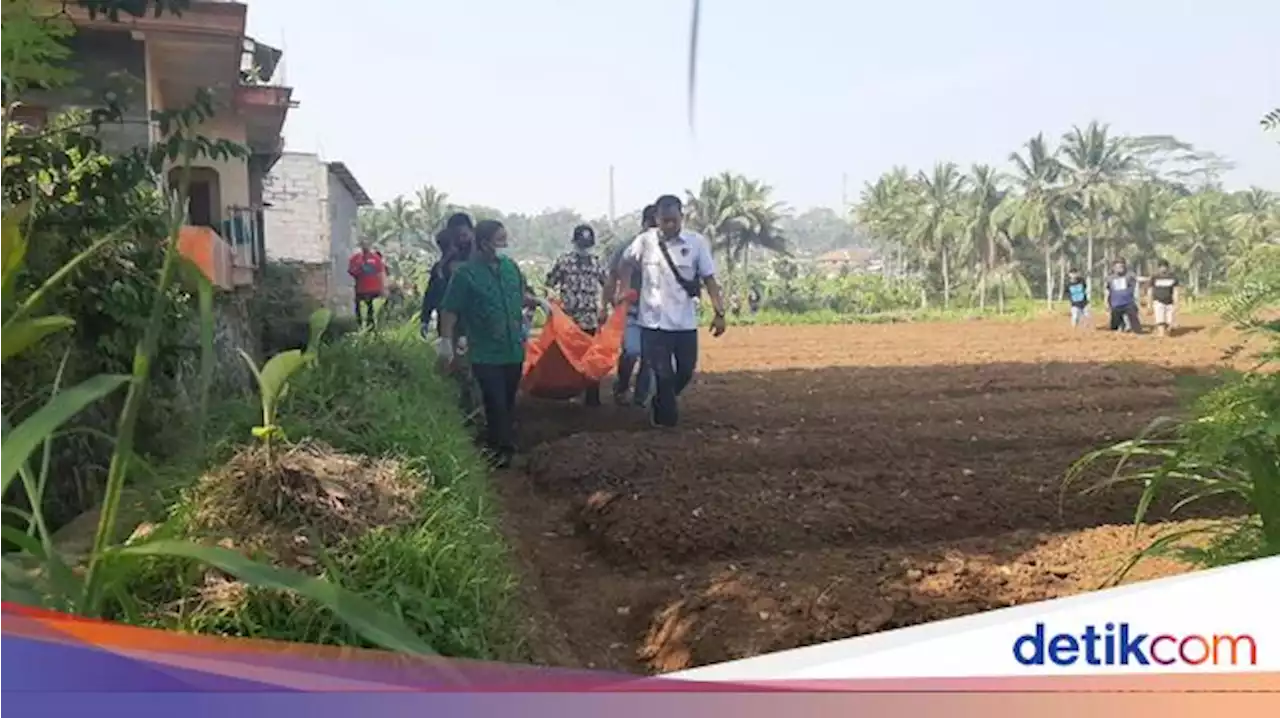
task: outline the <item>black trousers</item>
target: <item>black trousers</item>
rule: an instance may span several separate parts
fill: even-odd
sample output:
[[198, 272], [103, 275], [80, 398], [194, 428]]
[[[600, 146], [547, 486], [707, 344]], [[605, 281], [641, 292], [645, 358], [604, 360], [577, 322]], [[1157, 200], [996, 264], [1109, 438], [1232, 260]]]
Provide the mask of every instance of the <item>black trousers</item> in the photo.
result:
[[1116, 331], [1127, 328], [1132, 332], [1136, 334], [1141, 332], [1141, 322], [1137, 305], [1131, 305], [1115, 308], [1111, 308], [1110, 327], [1111, 331]]
[[645, 328], [642, 334], [642, 352], [645, 362], [653, 369], [656, 389], [652, 402], [652, 421], [659, 426], [674, 427], [679, 423], [678, 397], [691, 381], [696, 367], [698, 348], [698, 335], [696, 330], [680, 331], [668, 331]]
[[[381, 295], [374, 293], [357, 293], [355, 297], [355, 307], [356, 317], [360, 326], [364, 326], [373, 327], [375, 323], [374, 308], [374, 300]], [[367, 310], [367, 319], [362, 314], [362, 307]]]
[[488, 447], [497, 454], [499, 458], [509, 459], [516, 451], [515, 439], [514, 412], [519, 385], [522, 375], [522, 364], [484, 364], [476, 363], [471, 366], [472, 375], [480, 388], [485, 415]]

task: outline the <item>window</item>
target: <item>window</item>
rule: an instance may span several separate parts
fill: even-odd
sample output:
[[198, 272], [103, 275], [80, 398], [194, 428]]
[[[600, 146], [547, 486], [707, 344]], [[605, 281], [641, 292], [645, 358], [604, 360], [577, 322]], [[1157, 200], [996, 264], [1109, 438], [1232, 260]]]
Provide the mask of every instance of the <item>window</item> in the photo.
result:
[[[217, 171], [207, 167], [192, 167], [191, 171], [188, 200], [188, 220], [191, 225], [209, 227], [221, 232], [220, 184]], [[169, 173], [169, 185], [172, 190], [177, 191], [180, 186], [183, 168], [172, 168]]]

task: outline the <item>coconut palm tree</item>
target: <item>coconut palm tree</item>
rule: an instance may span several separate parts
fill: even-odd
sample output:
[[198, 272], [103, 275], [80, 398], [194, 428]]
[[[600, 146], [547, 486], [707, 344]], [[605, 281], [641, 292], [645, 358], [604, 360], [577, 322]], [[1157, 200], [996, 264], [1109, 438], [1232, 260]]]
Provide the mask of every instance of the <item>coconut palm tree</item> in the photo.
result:
[[726, 264], [726, 277], [729, 282], [735, 282], [738, 265], [746, 267], [752, 248], [758, 248], [784, 254], [789, 250], [779, 225], [786, 209], [782, 204], [772, 200], [772, 188], [765, 184], [735, 173], [725, 172], [704, 179], [697, 192], [688, 191], [687, 212], [689, 225], [707, 237], [714, 252], [723, 256]]
[[918, 173], [915, 180], [921, 191], [922, 207], [912, 234], [915, 243], [921, 250], [922, 255], [938, 257], [940, 263], [940, 272], [943, 285], [944, 307], [950, 307], [952, 269], [950, 263], [956, 248], [956, 241], [962, 234], [960, 206], [967, 179], [953, 162], [942, 162], [936, 164], [931, 174]]
[[1188, 269], [1192, 292], [1196, 294], [1200, 292], [1202, 280], [1206, 275], [1211, 276], [1214, 268], [1215, 261], [1229, 240], [1230, 234], [1228, 227], [1230, 213], [1226, 196], [1216, 191], [1205, 191], [1180, 199], [1174, 206], [1168, 227], [1176, 242], [1171, 253], [1172, 257]]
[[997, 229], [991, 219], [1006, 195], [1000, 185], [1000, 174], [989, 165], [977, 164], [971, 168], [969, 179], [969, 195], [965, 204], [966, 224], [965, 232], [973, 250], [978, 256], [979, 280], [978, 284], [979, 304], [983, 309], [986, 305], [988, 276], [995, 265]]
[[416, 191], [414, 199], [414, 216], [417, 224], [416, 233], [423, 242], [422, 250], [431, 252], [432, 244], [429, 239], [442, 228], [448, 216], [454, 209], [448, 198], [448, 194], [429, 185], [420, 188]]
[[1075, 126], [1062, 137], [1061, 152], [1064, 181], [1063, 195], [1070, 209], [1077, 219], [1085, 240], [1085, 276], [1092, 277], [1096, 269], [1100, 279], [1105, 273], [1105, 262], [1095, 264], [1095, 242], [1102, 231], [1106, 216], [1118, 199], [1117, 183], [1134, 165], [1133, 156], [1129, 154], [1124, 139], [1110, 136], [1108, 126], [1093, 121], [1085, 128]]
[[1058, 182], [1063, 170], [1055, 151], [1050, 148], [1041, 133], [1025, 143], [1025, 156], [1017, 152], [1010, 154], [1010, 160], [1014, 166], [1013, 183], [1019, 191], [1016, 197], [1002, 204], [998, 213], [999, 221], [1007, 222], [1011, 235], [1025, 237], [1034, 242], [1042, 253], [1044, 260], [1046, 303], [1051, 307], [1054, 295], [1053, 264], [1054, 253], [1060, 248], [1063, 223], [1063, 202]]
[[1280, 236], [1280, 201], [1275, 193], [1258, 187], [1253, 187], [1248, 190], [1235, 193], [1231, 198], [1235, 210], [1228, 223], [1231, 234], [1230, 245], [1227, 252], [1229, 260], [1233, 263], [1249, 255], [1253, 247], [1263, 244], [1272, 238]]

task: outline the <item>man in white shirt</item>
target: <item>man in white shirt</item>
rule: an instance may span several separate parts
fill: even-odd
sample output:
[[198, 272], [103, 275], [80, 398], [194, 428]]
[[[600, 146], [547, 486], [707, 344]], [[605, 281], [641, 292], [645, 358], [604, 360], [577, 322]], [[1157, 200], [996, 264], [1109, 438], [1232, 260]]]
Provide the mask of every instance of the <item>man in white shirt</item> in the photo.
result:
[[651, 421], [655, 426], [674, 427], [678, 422], [677, 397], [691, 381], [697, 361], [697, 302], [704, 284], [716, 314], [711, 324], [713, 336], [720, 337], [726, 329], [723, 299], [715, 274], [714, 260], [708, 241], [698, 233], [683, 230], [683, 209], [680, 198], [665, 194], [656, 201], [658, 227], [638, 235], [622, 254], [619, 271], [620, 285], [629, 287], [632, 274], [638, 270], [642, 277], [639, 301], [638, 323], [642, 330], [642, 354], [655, 373], [656, 391], [651, 404]]

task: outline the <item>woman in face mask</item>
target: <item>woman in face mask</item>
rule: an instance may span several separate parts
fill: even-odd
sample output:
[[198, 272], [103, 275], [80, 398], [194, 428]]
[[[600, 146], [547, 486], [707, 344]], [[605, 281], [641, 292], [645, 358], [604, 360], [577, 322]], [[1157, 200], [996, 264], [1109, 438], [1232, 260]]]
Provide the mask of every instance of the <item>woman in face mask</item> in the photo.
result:
[[[604, 290], [610, 275], [608, 268], [594, 252], [595, 236], [593, 228], [583, 223], [573, 230], [572, 239], [573, 249], [557, 259], [546, 278], [546, 286], [557, 292], [566, 314], [582, 329], [589, 334], [595, 334], [606, 318], [605, 313]], [[586, 406], [600, 406], [600, 394], [598, 386], [587, 391], [585, 400]]]
[[524, 361], [524, 347], [522, 338], [523, 310], [527, 303], [533, 302], [522, 274], [515, 262], [501, 253], [507, 244], [507, 232], [501, 222], [484, 220], [476, 224], [471, 257], [455, 269], [441, 305], [441, 335], [437, 350], [442, 366], [451, 371], [458, 357], [458, 350], [451, 338], [459, 326], [467, 338], [466, 352], [472, 374], [481, 391], [487, 428], [487, 442], [495, 467], [508, 467], [515, 452], [514, 409]]

